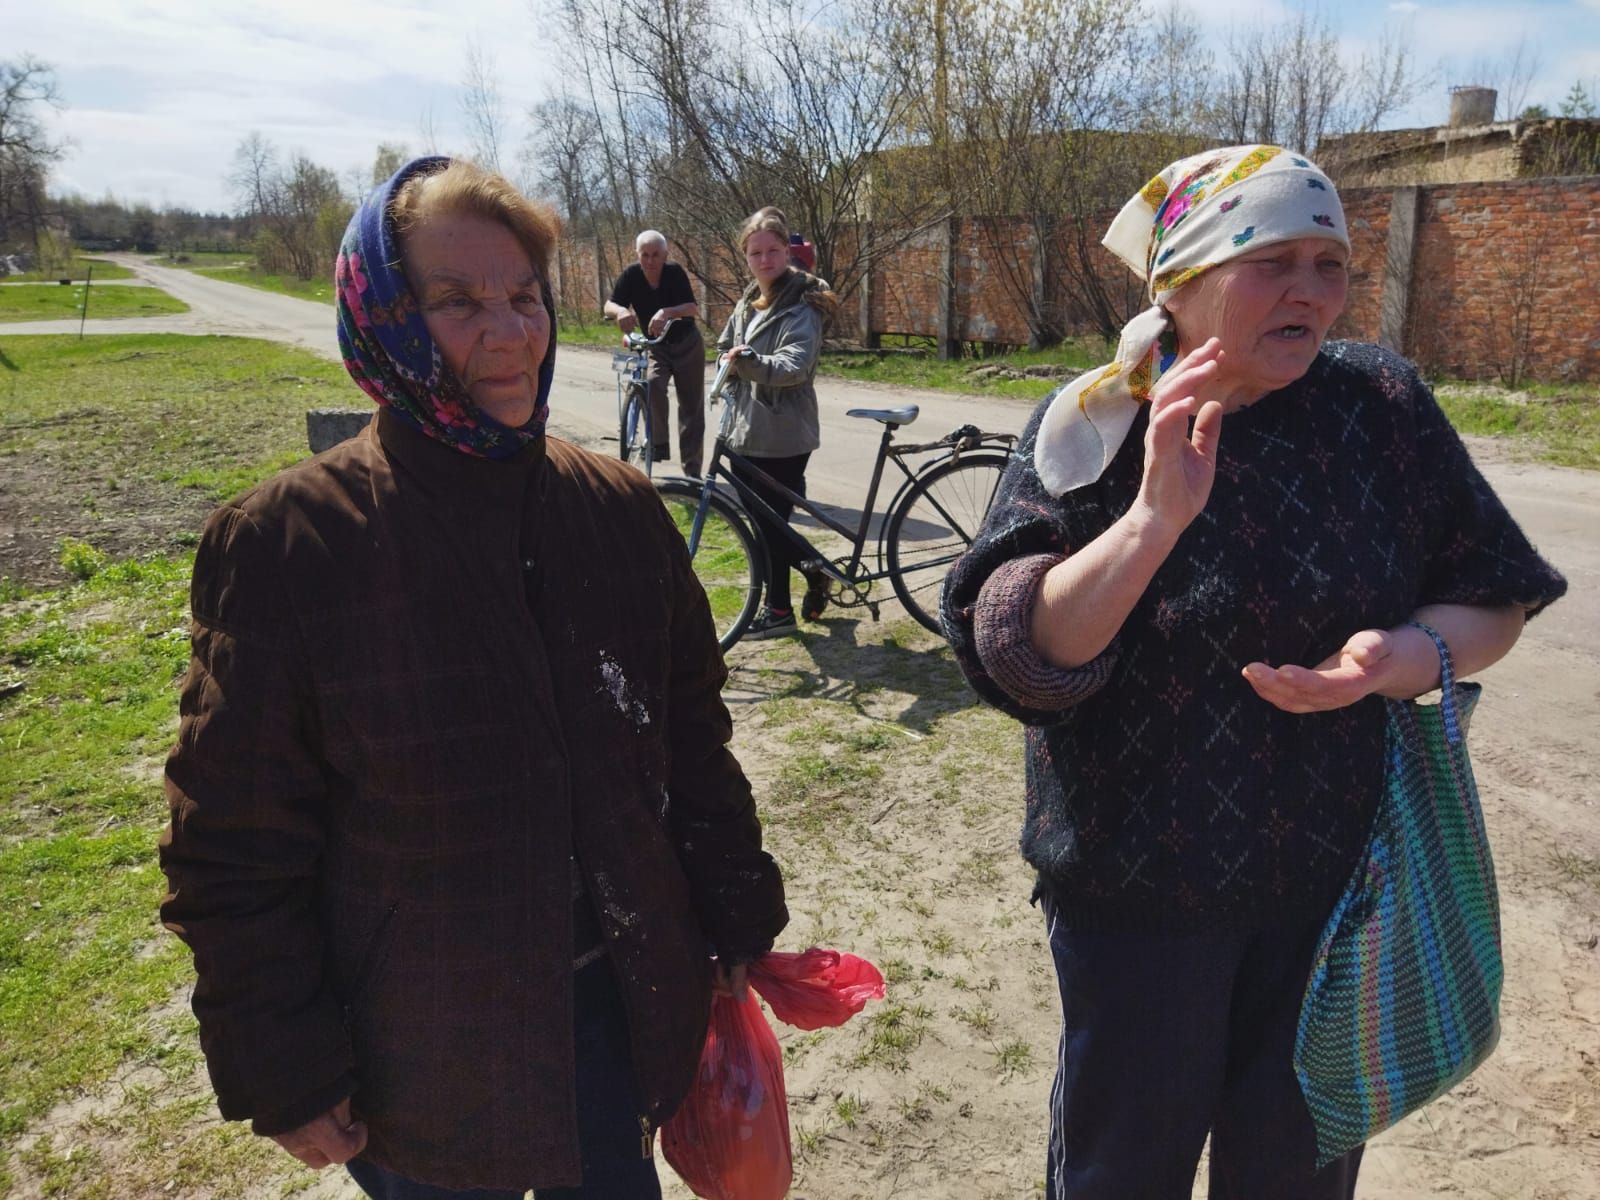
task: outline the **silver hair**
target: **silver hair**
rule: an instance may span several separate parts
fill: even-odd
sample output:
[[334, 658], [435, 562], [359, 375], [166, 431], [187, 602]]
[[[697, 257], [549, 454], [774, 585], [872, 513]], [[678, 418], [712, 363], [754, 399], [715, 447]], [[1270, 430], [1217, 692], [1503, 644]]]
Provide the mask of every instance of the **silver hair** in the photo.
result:
[[635, 240], [636, 251], [646, 245], [653, 244], [659, 245], [664, 251], [668, 245], [668, 240], [665, 235], [655, 229], [648, 229], [638, 234]]

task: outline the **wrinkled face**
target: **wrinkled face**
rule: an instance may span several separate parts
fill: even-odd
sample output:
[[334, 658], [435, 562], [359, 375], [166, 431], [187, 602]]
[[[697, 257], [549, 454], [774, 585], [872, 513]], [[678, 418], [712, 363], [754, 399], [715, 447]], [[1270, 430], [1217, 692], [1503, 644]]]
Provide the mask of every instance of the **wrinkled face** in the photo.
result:
[[539, 278], [524, 247], [505, 224], [477, 216], [447, 214], [425, 220], [405, 236], [404, 269], [420, 304], [424, 321], [446, 364], [478, 407], [506, 426], [518, 427], [531, 419], [537, 407], [538, 372], [547, 351], [551, 325], [542, 297]]
[[659, 278], [667, 256], [666, 247], [660, 243], [652, 242], [636, 246], [637, 259], [646, 276], [653, 282]]
[[1169, 297], [1165, 305], [1177, 326], [1181, 351], [1187, 352], [1214, 336], [1220, 339], [1225, 355], [1224, 377], [1252, 399], [1292, 383], [1308, 371], [1329, 328], [1344, 309], [1348, 278], [1348, 253], [1341, 243], [1326, 238], [1309, 237], [1267, 245], [1213, 268]]
[[786, 242], [773, 232], [762, 230], [751, 235], [745, 243], [744, 252], [748, 268], [763, 292], [769, 291], [773, 283], [784, 274], [788, 267], [789, 248]]

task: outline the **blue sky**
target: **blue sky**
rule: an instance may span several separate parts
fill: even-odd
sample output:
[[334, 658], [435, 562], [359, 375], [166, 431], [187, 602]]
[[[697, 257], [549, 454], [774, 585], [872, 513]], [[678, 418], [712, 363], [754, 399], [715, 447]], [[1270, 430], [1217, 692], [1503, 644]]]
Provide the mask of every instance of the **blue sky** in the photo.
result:
[[[378, 141], [402, 141], [420, 150], [424, 115], [430, 113], [438, 145], [444, 152], [467, 144], [459, 110], [459, 85], [469, 40], [476, 39], [493, 61], [519, 138], [526, 127], [520, 113], [560, 83], [561, 61], [538, 31], [529, 0], [266, 0], [248, 4], [203, 0], [0, 0], [0, 58], [27, 50], [55, 65], [68, 110], [53, 120], [74, 148], [55, 173], [56, 186], [98, 197], [110, 189], [122, 198], [222, 210], [232, 205], [224, 180], [235, 146], [252, 129], [341, 173], [369, 164]], [[1410, 21], [1417, 62], [1433, 74], [1433, 85], [1395, 125], [1428, 125], [1444, 120], [1449, 84], [1475, 82], [1522, 37], [1540, 62], [1527, 99], [1555, 107], [1573, 80], [1600, 81], [1600, 0], [1345, 0], [1324, 6], [1345, 41], [1353, 50], [1375, 38], [1387, 22]], [[1190, 2], [1219, 46], [1229, 26], [1282, 18], [1291, 5], [1257, 0]]]

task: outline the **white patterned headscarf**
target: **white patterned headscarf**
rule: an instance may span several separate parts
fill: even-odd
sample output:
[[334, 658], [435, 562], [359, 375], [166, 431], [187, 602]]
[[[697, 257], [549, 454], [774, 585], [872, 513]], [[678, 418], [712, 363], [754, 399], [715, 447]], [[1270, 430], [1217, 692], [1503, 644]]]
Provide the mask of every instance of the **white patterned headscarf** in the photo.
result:
[[1058, 496], [1098, 480], [1126, 438], [1140, 405], [1148, 400], [1152, 386], [1177, 357], [1177, 336], [1163, 305], [1174, 292], [1209, 269], [1266, 244], [1317, 236], [1335, 239], [1349, 249], [1345, 219], [1336, 190], [1326, 175], [1307, 159], [1273, 145], [1247, 145], [1203, 152], [1167, 166], [1122, 207], [1102, 243], [1148, 283], [1150, 306], [1124, 325], [1114, 361], [1084, 373], [1057, 393], [1040, 424], [1034, 462], [1046, 491]]

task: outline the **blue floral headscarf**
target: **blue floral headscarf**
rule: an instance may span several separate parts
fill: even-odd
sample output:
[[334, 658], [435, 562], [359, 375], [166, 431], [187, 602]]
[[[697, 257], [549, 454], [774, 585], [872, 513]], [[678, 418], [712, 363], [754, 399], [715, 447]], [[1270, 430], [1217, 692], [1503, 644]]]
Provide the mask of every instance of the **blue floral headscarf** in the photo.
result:
[[392, 200], [403, 184], [414, 175], [438, 173], [451, 163], [445, 156], [418, 158], [406, 164], [368, 197], [349, 221], [335, 265], [335, 285], [339, 344], [345, 367], [357, 384], [374, 400], [428, 436], [472, 456], [506, 459], [544, 435], [555, 353], [555, 315], [547, 280], [540, 285], [551, 322], [548, 346], [539, 371], [536, 410], [530, 423], [513, 429], [479, 409], [444, 362], [425, 325], [420, 308], [401, 266], [401, 249], [389, 211]]

